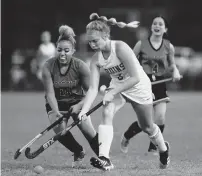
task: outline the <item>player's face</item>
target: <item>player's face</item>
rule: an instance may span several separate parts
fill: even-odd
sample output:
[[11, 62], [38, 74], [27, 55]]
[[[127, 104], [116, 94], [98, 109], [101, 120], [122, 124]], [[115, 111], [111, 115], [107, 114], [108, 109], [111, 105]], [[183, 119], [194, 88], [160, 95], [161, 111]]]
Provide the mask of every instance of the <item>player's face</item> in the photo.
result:
[[160, 17], [158, 17], [154, 19], [151, 27], [152, 34], [158, 36], [163, 36], [164, 33], [167, 32], [167, 29], [165, 25], [165, 21]]
[[90, 31], [87, 31], [87, 39], [90, 46], [93, 50], [101, 50], [105, 47], [106, 43], [106, 41], [103, 37], [103, 34], [101, 32], [94, 30]]
[[71, 58], [75, 50], [71, 42], [69, 41], [68, 41], [63, 40], [61, 41], [57, 44], [57, 56], [59, 60], [60, 63], [64, 64], [68, 63], [68, 62]]
[[43, 32], [42, 36], [41, 34], [41, 41], [45, 43], [49, 43], [51, 39], [50, 33], [46, 32]]

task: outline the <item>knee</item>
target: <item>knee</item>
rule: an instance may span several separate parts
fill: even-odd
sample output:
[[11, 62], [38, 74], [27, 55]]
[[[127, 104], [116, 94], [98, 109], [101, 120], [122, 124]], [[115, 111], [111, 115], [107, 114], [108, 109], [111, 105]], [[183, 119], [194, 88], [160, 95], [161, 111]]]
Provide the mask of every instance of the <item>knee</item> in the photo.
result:
[[109, 106], [104, 107], [103, 114], [103, 124], [110, 124], [111, 126], [114, 114], [114, 108], [108, 105]]
[[145, 125], [141, 127], [142, 131], [148, 134], [149, 135], [151, 135], [153, 133], [154, 129], [154, 124], [147, 124], [149, 125]]
[[156, 116], [155, 121], [156, 124], [160, 125], [164, 124], [165, 120], [165, 115], [161, 114], [160, 114]]
[[56, 134], [62, 131], [64, 128], [63, 129], [61, 125], [59, 125], [55, 127], [54, 126], [53, 130]]
[[66, 123], [66, 121], [62, 121], [62, 122], [54, 127], [53, 130], [56, 134], [64, 130], [66, 126], [67, 121]]

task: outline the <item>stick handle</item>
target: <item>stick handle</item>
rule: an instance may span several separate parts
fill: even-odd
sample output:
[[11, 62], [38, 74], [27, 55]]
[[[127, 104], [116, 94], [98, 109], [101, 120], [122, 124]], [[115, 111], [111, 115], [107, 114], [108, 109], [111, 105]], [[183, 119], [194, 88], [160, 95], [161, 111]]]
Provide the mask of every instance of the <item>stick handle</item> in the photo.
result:
[[91, 114], [103, 105], [103, 101], [102, 101], [99, 103], [86, 113], [86, 116], [89, 116]]
[[172, 81], [172, 78], [169, 78], [165, 79], [157, 81], [152, 82], [151, 84], [154, 85], [166, 82], [171, 81]]

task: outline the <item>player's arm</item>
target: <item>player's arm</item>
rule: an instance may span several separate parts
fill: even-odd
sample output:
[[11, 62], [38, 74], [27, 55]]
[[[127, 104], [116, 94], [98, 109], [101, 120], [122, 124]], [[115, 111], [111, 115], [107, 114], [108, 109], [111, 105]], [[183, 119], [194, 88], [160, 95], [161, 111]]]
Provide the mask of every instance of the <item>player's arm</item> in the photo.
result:
[[52, 110], [57, 114], [59, 113], [59, 111], [58, 104], [56, 99], [54, 90], [53, 86], [53, 82], [51, 76], [51, 74], [47, 66], [47, 63], [45, 63], [43, 67], [42, 74], [42, 78], [44, 86], [45, 92], [46, 97], [49, 104]]
[[97, 95], [98, 91], [99, 82], [100, 78], [100, 69], [98, 65], [97, 64], [97, 52], [93, 57], [91, 61], [90, 68], [91, 72], [90, 77], [90, 81], [89, 88], [86, 95], [84, 99], [84, 104], [82, 108], [81, 113], [82, 114], [86, 113], [90, 108], [92, 105]]
[[141, 41], [138, 41], [133, 49], [133, 51], [138, 58], [138, 56], [141, 50]]
[[[90, 70], [88, 66], [85, 62], [81, 61], [79, 67], [78, 71], [79, 70], [81, 85], [82, 83], [82, 88], [83, 88], [85, 92], [87, 92], [89, 88], [90, 80]], [[75, 104], [72, 108], [72, 112], [76, 113], [77, 114], [78, 114], [82, 107], [84, 102], [84, 97], [78, 104], [77, 103], [75, 108]]]
[[89, 90], [90, 78], [90, 69], [88, 65], [84, 62], [82, 61], [79, 66], [80, 80], [81, 80], [82, 86], [85, 92], [86, 91], [87, 93], [88, 88]]
[[121, 62], [122, 62], [127, 70], [130, 77], [127, 81], [124, 82], [121, 86], [117, 86], [116, 88], [112, 90], [114, 95], [116, 94], [124, 91], [127, 90], [137, 84], [140, 80], [139, 74], [138, 74], [136, 65], [137, 65], [138, 62], [136, 57], [132, 50], [126, 43], [119, 41], [116, 45], [116, 53]]
[[169, 69], [172, 73], [173, 81], [177, 81], [181, 79], [181, 76], [175, 62], [174, 56], [175, 52], [174, 46], [171, 44], [170, 43], [170, 48], [168, 58], [169, 65]]

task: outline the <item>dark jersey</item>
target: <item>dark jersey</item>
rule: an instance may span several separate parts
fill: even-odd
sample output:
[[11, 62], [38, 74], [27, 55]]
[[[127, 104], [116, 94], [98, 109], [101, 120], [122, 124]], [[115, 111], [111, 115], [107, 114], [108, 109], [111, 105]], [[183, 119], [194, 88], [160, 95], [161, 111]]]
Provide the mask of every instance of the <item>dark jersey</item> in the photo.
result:
[[170, 51], [170, 43], [168, 40], [164, 39], [162, 41], [161, 46], [157, 49], [154, 48], [151, 43], [149, 38], [141, 41], [141, 45], [140, 52], [138, 57], [141, 64], [144, 70], [147, 74], [152, 74], [156, 76], [160, 76], [164, 75], [167, 71], [168, 65], [168, 59]]
[[82, 74], [80, 70], [84, 70], [86, 69], [81, 69], [81, 67], [87, 67], [85, 63], [79, 59], [72, 57], [71, 61], [70, 62], [69, 67], [66, 72], [65, 74], [61, 74], [60, 70], [60, 66], [59, 61], [55, 58], [53, 58], [47, 61], [48, 65], [48, 68], [50, 71], [53, 83], [55, 94], [56, 100], [57, 98], [58, 103], [62, 103], [63, 102], [66, 104], [73, 104], [79, 101], [83, 98], [85, 94], [83, 90], [82, 85], [81, 74]]

